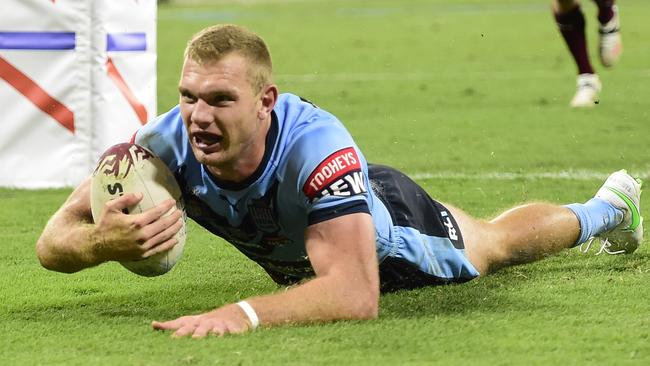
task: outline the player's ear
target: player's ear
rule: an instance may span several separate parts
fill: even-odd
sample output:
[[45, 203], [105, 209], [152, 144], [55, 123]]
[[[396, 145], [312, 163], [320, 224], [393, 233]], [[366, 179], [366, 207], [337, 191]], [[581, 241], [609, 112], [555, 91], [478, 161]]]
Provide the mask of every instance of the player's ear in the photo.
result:
[[278, 95], [278, 91], [277, 86], [273, 84], [270, 84], [263, 87], [260, 97], [261, 103], [261, 107], [258, 112], [258, 118], [261, 120], [268, 118], [276, 103]]

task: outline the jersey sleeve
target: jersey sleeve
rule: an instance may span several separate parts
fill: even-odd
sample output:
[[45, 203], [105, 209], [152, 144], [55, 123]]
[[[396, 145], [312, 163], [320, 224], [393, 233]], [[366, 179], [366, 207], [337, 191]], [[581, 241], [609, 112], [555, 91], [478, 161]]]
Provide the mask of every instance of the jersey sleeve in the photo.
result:
[[311, 225], [348, 214], [362, 212], [369, 213], [368, 196], [367, 163], [346, 129], [333, 116], [328, 120], [320, 120], [309, 124], [299, 131], [287, 155], [286, 177], [293, 177], [298, 201], [302, 204], [308, 213], [308, 224]]
[[151, 151], [168, 165], [171, 171], [175, 172], [179, 170], [189, 150], [188, 146], [187, 137], [178, 106], [166, 113], [159, 116], [142, 127], [133, 135], [132, 142], [144, 147]]

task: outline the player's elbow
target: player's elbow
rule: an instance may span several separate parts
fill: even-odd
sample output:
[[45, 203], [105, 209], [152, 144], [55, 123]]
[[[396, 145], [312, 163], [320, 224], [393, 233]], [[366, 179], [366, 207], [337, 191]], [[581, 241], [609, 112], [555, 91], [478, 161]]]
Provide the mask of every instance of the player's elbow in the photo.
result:
[[76, 272], [76, 270], [63, 266], [56, 259], [51, 247], [42, 236], [37, 242], [35, 248], [36, 255], [42, 267], [49, 270], [59, 272], [67, 273], [71, 273]]
[[359, 320], [368, 320], [377, 318], [379, 310], [379, 298], [380, 294], [378, 285], [373, 284], [365, 287], [362, 289], [355, 290], [353, 296], [347, 296], [351, 301], [348, 306], [350, 319]]
[[35, 248], [36, 255], [42, 267], [43, 267], [49, 270], [57, 270], [54, 262], [52, 259], [51, 251], [49, 249], [42, 236], [37, 242]]
[[361, 320], [367, 320], [374, 319], [378, 317], [379, 307], [379, 292], [375, 293], [374, 291], [369, 291], [368, 293], [358, 299], [358, 301], [355, 307], [355, 312], [353, 318]]
[[379, 307], [379, 297], [375, 298], [370, 298], [362, 304], [357, 315], [357, 319], [368, 320], [375, 319], [378, 317]]
[[57, 271], [59, 270], [54, 259], [54, 257], [51, 250], [44, 239], [41, 237], [37, 242], [35, 247], [36, 255], [42, 267], [49, 270]]

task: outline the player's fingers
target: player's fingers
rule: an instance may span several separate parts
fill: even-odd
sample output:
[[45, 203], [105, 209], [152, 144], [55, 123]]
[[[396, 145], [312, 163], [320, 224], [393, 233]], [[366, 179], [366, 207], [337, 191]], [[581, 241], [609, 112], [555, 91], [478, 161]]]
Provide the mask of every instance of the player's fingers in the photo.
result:
[[219, 322], [215, 323], [210, 332], [217, 336], [221, 337], [228, 333], [227, 327], [226, 326], [224, 322]]
[[189, 335], [192, 334], [197, 327], [197, 323], [186, 323], [172, 334], [173, 337], [184, 337]]
[[149, 239], [142, 244], [141, 248], [145, 253], [149, 251], [165, 244], [170, 240], [174, 238], [177, 233], [182, 229], [183, 225], [183, 219], [178, 219], [178, 220], [162, 232]]
[[177, 244], [178, 244], [178, 240], [176, 238], [172, 238], [168, 240], [161, 244], [156, 246], [142, 254], [142, 259], [148, 258], [159, 253], [161, 253], [168, 250], [172, 248]]
[[157, 330], [169, 330], [168, 325], [166, 325], [167, 322], [152, 321], [151, 324], [152, 329]]
[[247, 326], [242, 326], [241, 324], [232, 322], [228, 322], [224, 325], [226, 325], [226, 333], [231, 334], [239, 334], [244, 333], [249, 330]]
[[180, 210], [173, 210], [172, 213], [157, 220], [142, 228], [141, 233], [141, 240], [148, 242], [154, 240], [150, 247], [145, 247], [148, 249], [158, 243], [165, 241], [175, 234], [182, 226], [182, 219], [181, 221], [182, 214]]
[[171, 208], [175, 206], [175, 201], [172, 199], [168, 199], [155, 206], [150, 208], [139, 214], [133, 216], [137, 227], [138, 226], [143, 227], [148, 224], [152, 222], [157, 220], [170, 210]]
[[152, 321], [151, 325], [154, 330], [164, 330], [177, 329], [170, 325], [171, 321], [162, 322], [156, 321]]
[[208, 333], [212, 330], [213, 326], [213, 322], [208, 320], [204, 320], [193, 332], [192, 334], [192, 338], [203, 338], [208, 335]]
[[153, 329], [158, 330], [174, 330], [179, 328], [183, 325], [185, 321], [185, 317], [181, 317], [173, 320], [161, 322], [157, 321], [152, 321], [151, 325]]
[[137, 192], [133, 193], [127, 193], [122, 196], [116, 198], [106, 203], [106, 208], [110, 211], [117, 211], [122, 212], [128, 207], [135, 205], [142, 200], [143, 196], [142, 192]]

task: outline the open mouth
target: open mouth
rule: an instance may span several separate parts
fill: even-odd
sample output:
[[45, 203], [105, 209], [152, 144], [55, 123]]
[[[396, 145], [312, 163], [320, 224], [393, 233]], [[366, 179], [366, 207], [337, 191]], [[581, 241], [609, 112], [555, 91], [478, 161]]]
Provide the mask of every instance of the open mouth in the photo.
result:
[[192, 134], [193, 144], [198, 148], [205, 151], [208, 150], [213, 150], [218, 148], [220, 144], [223, 139], [223, 136], [218, 135], [211, 133], [202, 131], [200, 132], [196, 132]]

